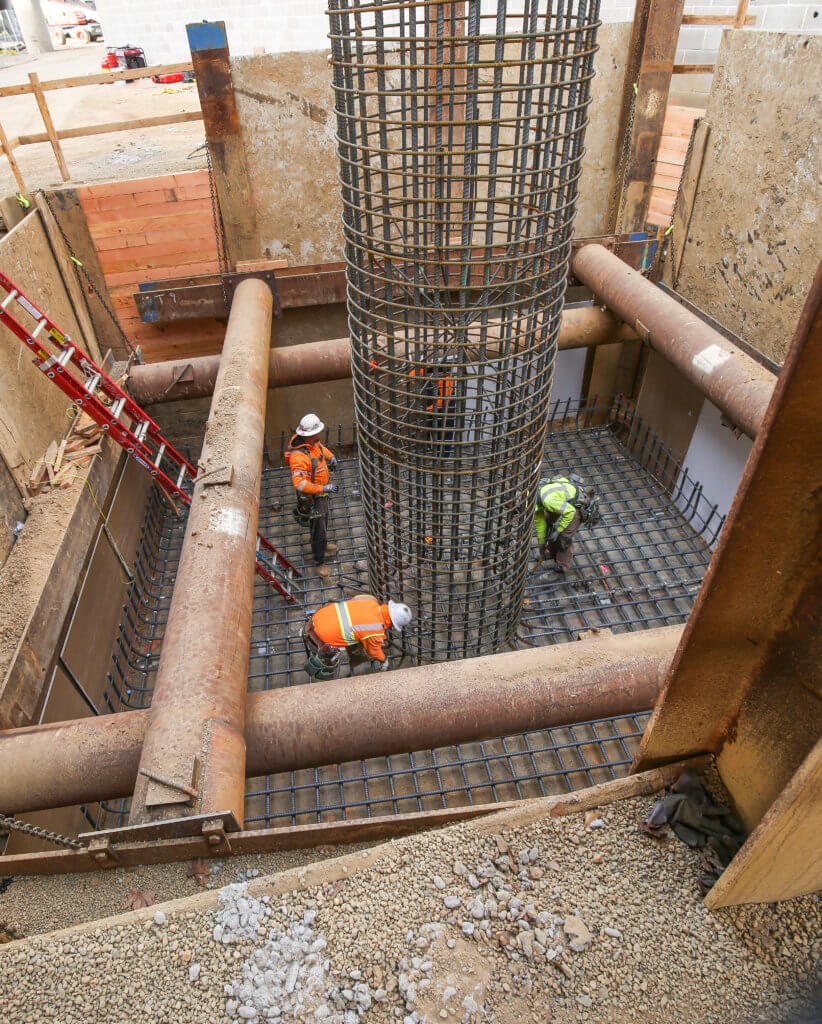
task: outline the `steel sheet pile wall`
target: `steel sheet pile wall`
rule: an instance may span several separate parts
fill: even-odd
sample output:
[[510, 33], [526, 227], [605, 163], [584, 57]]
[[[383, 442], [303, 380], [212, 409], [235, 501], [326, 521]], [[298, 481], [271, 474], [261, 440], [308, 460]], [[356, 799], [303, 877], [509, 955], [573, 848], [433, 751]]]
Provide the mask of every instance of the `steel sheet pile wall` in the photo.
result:
[[423, 661], [492, 653], [514, 637], [522, 605], [531, 509], [540, 465], [577, 193], [599, 11], [599, 0], [526, 0], [510, 13], [505, 0], [439, 3], [389, 0], [332, 0], [330, 18], [346, 247], [352, 366], [371, 587], [382, 597], [401, 597], [413, 606], [417, 618], [402, 640], [407, 651]]

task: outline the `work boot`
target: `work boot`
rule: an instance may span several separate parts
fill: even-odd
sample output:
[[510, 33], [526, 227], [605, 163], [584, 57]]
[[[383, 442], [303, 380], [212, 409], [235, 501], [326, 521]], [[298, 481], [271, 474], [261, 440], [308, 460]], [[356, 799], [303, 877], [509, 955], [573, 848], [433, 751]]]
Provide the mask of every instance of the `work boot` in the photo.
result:
[[336, 555], [339, 549], [337, 544], [333, 543], [328, 543], [326, 547], [326, 554], [331, 555]]
[[315, 569], [317, 576], [323, 579], [327, 579], [330, 575], [330, 571], [325, 564], [315, 565]]

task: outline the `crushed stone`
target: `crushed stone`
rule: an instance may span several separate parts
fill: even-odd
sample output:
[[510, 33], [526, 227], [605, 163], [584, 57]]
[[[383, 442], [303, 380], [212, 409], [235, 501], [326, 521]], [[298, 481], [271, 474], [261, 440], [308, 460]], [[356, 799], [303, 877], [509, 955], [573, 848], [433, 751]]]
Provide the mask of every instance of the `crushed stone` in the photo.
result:
[[[679, 840], [651, 840], [636, 828], [653, 798], [641, 797], [598, 809], [602, 827], [588, 828], [581, 814], [511, 825], [490, 836], [472, 822], [393, 841], [360, 866], [349, 856], [341, 878], [274, 895], [274, 880], [261, 877], [226, 887], [213, 910], [169, 909], [162, 928], [148, 919], [107, 927], [103, 921], [78, 933], [12, 942], [0, 948], [0, 1018], [22, 1023], [53, 1019], [112, 1024], [154, 1019], [193, 1024], [209, 1019], [342, 1024], [430, 1024], [444, 1020], [465, 1024], [512, 1024], [516, 1021], [600, 1024], [716, 1024], [783, 1024], [794, 1021], [821, 990], [822, 903], [817, 895], [782, 902], [708, 911], [699, 894], [700, 859]], [[460, 908], [448, 909], [434, 877], [447, 881], [448, 892], [461, 897]], [[233, 932], [229, 943], [213, 938], [218, 922]], [[509, 859], [499, 851], [500, 838], [514, 851]], [[530, 876], [534, 865], [547, 869], [538, 880]], [[469, 874], [482, 882], [477, 890], [468, 885]], [[466, 908], [483, 906], [480, 920]]]

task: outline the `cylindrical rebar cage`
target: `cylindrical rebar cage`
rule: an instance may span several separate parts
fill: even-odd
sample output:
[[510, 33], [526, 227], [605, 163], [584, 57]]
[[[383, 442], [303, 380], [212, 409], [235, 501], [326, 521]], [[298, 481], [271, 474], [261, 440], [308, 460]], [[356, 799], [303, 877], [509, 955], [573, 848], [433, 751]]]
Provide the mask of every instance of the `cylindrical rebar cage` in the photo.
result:
[[514, 640], [522, 603], [532, 519], [564, 293], [594, 58], [599, 0], [474, 0], [331, 0], [330, 22], [346, 249], [353, 382], [371, 587], [381, 597], [407, 601], [416, 617], [403, 634], [403, 648], [418, 661], [487, 654]]

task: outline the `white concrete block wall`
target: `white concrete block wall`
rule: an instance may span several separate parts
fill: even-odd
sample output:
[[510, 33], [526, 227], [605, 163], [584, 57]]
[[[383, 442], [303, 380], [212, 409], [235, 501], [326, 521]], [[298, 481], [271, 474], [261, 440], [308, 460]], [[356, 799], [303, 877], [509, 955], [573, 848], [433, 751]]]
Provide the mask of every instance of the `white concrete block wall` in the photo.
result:
[[[97, 9], [108, 45], [136, 44], [144, 47], [149, 63], [165, 63], [186, 60], [189, 54], [185, 29], [187, 22], [202, 20], [226, 21], [230, 51], [236, 55], [251, 54], [256, 47], [264, 47], [267, 52], [310, 50], [328, 48], [327, 0], [234, 0], [223, 4], [201, 0], [97, 0]], [[748, 11], [757, 17], [757, 28], [773, 31], [798, 31], [822, 33], [822, 0], [815, 4], [790, 0], [752, 0]], [[722, 28], [685, 26], [681, 31], [677, 61], [683, 63], [713, 63], [719, 46]], [[724, 0], [686, 0], [686, 12], [696, 14], [734, 14], [737, 6]], [[629, 22], [633, 16], [633, 3], [625, 0], [602, 0], [602, 19], [609, 22]]]

